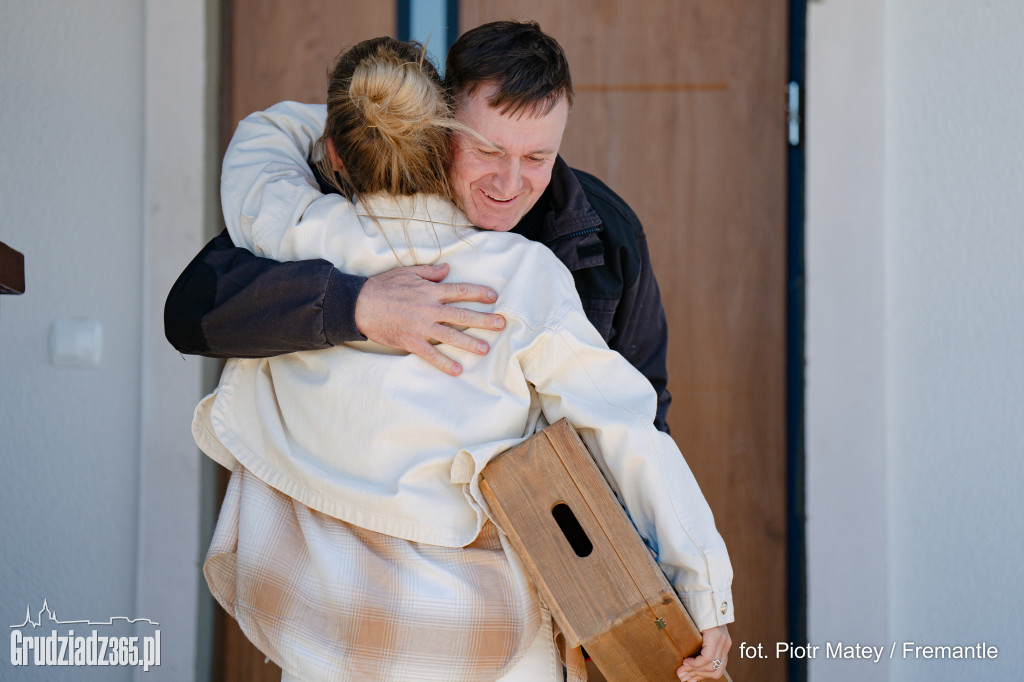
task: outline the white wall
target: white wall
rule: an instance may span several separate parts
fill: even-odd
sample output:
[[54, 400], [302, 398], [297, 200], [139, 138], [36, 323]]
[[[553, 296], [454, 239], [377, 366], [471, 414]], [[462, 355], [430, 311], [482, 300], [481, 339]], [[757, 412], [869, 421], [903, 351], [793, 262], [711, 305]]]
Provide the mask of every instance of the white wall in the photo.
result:
[[[808, 472], [810, 636], [817, 644], [835, 640], [850, 617], [867, 628], [863, 643], [897, 643], [897, 659], [885, 669], [861, 662], [860, 677], [831, 661], [814, 661], [812, 680], [873, 679], [905, 680], [1018, 679], [1024, 660], [1020, 647], [1024, 598], [1017, 574], [1024, 557], [1024, 507], [1018, 489], [1024, 470], [1024, 356], [1021, 351], [1024, 334], [1024, 133], [1021, 126], [1024, 5], [1013, 0], [964, 3], [953, 0], [884, 0], [856, 3], [824, 0], [810, 5], [808, 72]], [[974, 661], [900, 660], [899, 646], [910, 641], [926, 645], [973, 645], [982, 641], [999, 647], [998, 659]], [[851, 582], [866, 561], [872, 583], [866, 594], [862, 582]], [[849, 533], [838, 550], [828, 531]], [[830, 610], [833, 603], [855, 605], [850, 614]], [[875, 612], [880, 598], [884, 603], [884, 626]], [[877, 552], [886, 556], [879, 574]]]
[[[194, 667], [199, 557], [197, 454], [188, 431], [188, 413], [200, 390], [198, 363], [186, 363], [163, 341], [158, 310], [172, 279], [200, 244], [203, 206], [202, 183], [203, 99], [198, 89], [204, 70], [203, 1], [93, 0], [87, 3], [46, 1], [0, 3], [0, 125], [0, 240], [25, 253], [26, 294], [0, 297], [0, 617], [7, 626], [23, 622], [27, 604], [37, 611], [45, 598], [61, 620], [140, 617], [162, 622], [162, 666], [145, 679], [192, 679]], [[54, 319], [86, 316], [104, 328], [100, 365], [85, 369], [58, 368], [49, 362], [48, 339]], [[132, 679], [129, 668], [27, 669], [17, 671], [17, 679]], [[0, 664], [0, 679], [14, 677], [6, 643]], [[175, 410], [163, 409], [173, 400], [184, 404]]]
[[[216, 119], [209, 114], [219, 100], [206, 86], [208, 60], [205, 27], [207, 8], [205, 0], [145, 0], [145, 66], [143, 96], [145, 101], [143, 183], [145, 237], [141, 258], [144, 263], [139, 501], [139, 531], [136, 596], [138, 612], [159, 614], [168, 655], [157, 674], [135, 668], [135, 679], [203, 679], [196, 653], [201, 638], [213, 636], [210, 631], [197, 631], [200, 599], [209, 599], [200, 571], [207, 538], [200, 538], [200, 485], [202, 457], [191, 438], [190, 425], [194, 406], [202, 392], [202, 359], [182, 357], [163, 337], [163, 301], [178, 274], [204, 242], [209, 172], [204, 172], [207, 148], [212, 138]], [[219, 178], [219, 163], [212, 175]]]
[[908, 0], [887, 4], [887, 150], [886, 244], [889, 485], [890, 618], [893, 637], [929, 642], [984, 641], [1003, 647], [1000, 660], [968, 667], [924, 663], [900, 666], [894, 680], [929, 680], [962, 677], [953, 670], [983, 672], [990, 679], [1018, 679], [1024, 664], [1022, 617], [1024, 598], [1018, 571], [1024, 557], [1024, 504], [1019, 488], [1024, 475], [1024, 235], [1020, 219], [1024, 212], [1024, 43], [1024, 4], [1011, 0], [964, 3], [953, 0]]
[[[134, 615], [138, 488], [142, 250], [142, 5], [128, 0], [92, 3], [3, 3], [0, 7], [4, 38], [0, 43], [0, 121], [0, 188], [3, 210], [0, 239], [26, 255], [26, 294], [0, 297], [0, 444], [4, 472], [0, 477], [0, 610], [3, 626], [22, 622], [27, 604], [40, 609], [45, 598], [62, 619]], [[92, 318], [103, 324], [104, 344], [101, 365], [92, 369], [58, 369], [48, 362], [48, 335], [53, 319], [76, 316]], [[127, 671], [95, 669], [87, 679], [129, 679]], [[28, 669], [24, 679], [53, 679], [47, 670]], [[2, 664], [7, 678], [10, 661], [5, 644]]]
[[806, 465], [808, 584], [808, 628], [811, 641], [823, 648], [818, 658], [808, 661], [810, 679], [840, 682], [866, 679], [864, 662], [825, 660], [825, 642], [868, 643], [886, 638], [887, 619], [886, 476], [885, 419], [884, 277], [883, 273], [885, 156], [883, 0], [811, 3], [808, 12], [806, 110], [806, 302], [807, 306]]

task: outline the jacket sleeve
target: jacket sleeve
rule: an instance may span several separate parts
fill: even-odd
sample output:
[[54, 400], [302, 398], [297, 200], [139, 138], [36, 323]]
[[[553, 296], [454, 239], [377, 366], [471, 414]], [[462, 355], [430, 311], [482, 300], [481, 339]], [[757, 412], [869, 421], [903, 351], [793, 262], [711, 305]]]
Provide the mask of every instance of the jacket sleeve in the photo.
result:
[[689, 467], [671, 437], [653, 427], [656, 397], [648, 381], [618, 353], [609, 349], [581, 311], [569, 305], [559, 311], [521, 360], [526, 377], [535, 387], [546, 419], [551, 423], [564, 416], [576, 428], [639, 531], [656, 554], [657, 561], [669, 578], [698, 628], [702, 630], [734, 621], [731, 588], [733, 572], [725, 545], [714, 524], [713, 515]]
[[165, 336], [179, 352], [218, 358], [243, 357], [267, 357], [300, 350], [314, 350], [364, 338], [357, 330], [354, 316], [355, 302], [365, 278], [341, 273], [327, 260], [280, 262], [256, 256], [246, 249], [235, 247], [226, 230], [208, 243], [184, 270], [170, 290], [164, 309]]
[[282, 261], [307, 259], [319, 255], [318, 240], [326, 239], [333, 231], [350, 227], [359, 229], [361, 224], [354, 206], [341, 194], [323, 194], [309, 163], [315, 154], [314, 144], [322, 133], [326, 116], [326, 105], [311, 105], [282, 101], [266, 110], [249, 115], [240, 122], [225, 153], [221, 177], [221, 203], [227, 231], [236, 246], [245, 247], [257, 255]]
[[610, 345], [619, 352], [649, 380], [657, 395], [657, 406], [654, 424], [659, 430], [668, 433], [667, 414], [671, 399], [667, 386], [666, 358], [668, 347], [668, 335], [666, 317], [661, 301], [659, 288], [652, 269], [645, 234], [640, 230], [637, 236], [638, 258], [636, 277], [625, 284], [622, 296], [614, 316], [613, 325], [617, 332]]
[[[221, 180], [221, 199], [227, 230], [206, 245], [176, 281], [165, 304], [165, 336], [179, 352], [217, 357], [266, 357], [299, 350], [313, 350], [364, 338], [355, 326], [355, 302], [366, 278], [341, 273], [329, 261], [290, 254], [284, 244], [293, 228], [301, 223], [305, 230], [328, 230], [332, 221], [357, 220], [349, 202], [340, 195], [323, 196], [306, 160], [323, 127], [325, 107], [286, 102], [246, 117], [238, 127], [225, 156]], [[315, 218], [302, 223], [308, 208], [315, 203], [332, 210], [320, 210]]]

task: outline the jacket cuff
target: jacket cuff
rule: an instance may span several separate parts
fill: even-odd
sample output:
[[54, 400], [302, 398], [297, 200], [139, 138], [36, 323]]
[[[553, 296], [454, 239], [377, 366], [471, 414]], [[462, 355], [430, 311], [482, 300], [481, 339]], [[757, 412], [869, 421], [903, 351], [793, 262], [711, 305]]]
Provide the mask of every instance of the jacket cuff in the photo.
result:
[[734, 621], [734, 613], [731, 589], [720, 589], [713, 592], [692, 595], [680, 594], [680, 599], [697, 628], [701, 631], [721, 625], [725, 625]]
[[355, 320], [356, 301], [367, 277], [345, 274], [334, 267], [329, 275], [322, 306], [325, 339], [332, 346], [351, 341], [367, 340], [358, 330]]

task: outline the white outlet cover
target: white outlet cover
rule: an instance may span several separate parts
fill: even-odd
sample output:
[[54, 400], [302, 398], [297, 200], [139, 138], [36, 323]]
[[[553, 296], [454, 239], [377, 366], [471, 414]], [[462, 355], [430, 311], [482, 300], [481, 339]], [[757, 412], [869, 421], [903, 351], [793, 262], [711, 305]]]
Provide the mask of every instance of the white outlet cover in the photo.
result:
[[57, 367], [68, 367], [87, 368], [99, 366], [102, 356], [103, 336], [101, 323], [97, 320], [82, 318], [67, 318], [55, 320], [52, 324], [50, 334], [50, 353], [51, 363]]

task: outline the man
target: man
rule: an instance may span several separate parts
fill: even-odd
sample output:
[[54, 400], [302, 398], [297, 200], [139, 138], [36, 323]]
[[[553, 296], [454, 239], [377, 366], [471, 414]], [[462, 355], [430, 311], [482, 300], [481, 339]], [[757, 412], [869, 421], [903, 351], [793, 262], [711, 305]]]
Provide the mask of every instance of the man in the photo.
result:
[[[450, 173], [459, 201], [472, 222], [487, 229], [512, 230], [550, 247], [573, 274], [586, 314], [606, 341], [647, 377], [658, 393], [657, 427], [663, 431], [670, 397], [666, 389], [666, 322], [641, 223], [625, 202], [594, 176], [569, 168], [557, 154], [573, 94], [568, 65], [561, 47], [534, 23], [496, 22], [468, 31], [453, 45], [446, 62], [446, 83], [453, 94], [457, 117], [495, 144], [492, 148], [465, 134], [456, 136]], [[456, 302], [494, 302], [497, 292], [469, 283], [441, 283], [448, 273], [445, 265], [399, 268], [367, 279], [343, 274], [326, 261], [273, 262], [234, 247], [226, 231], [211, 241], [184, 271], [169, 294], [165, 311], [166, 338], [181, 352], [216, 357], [265, 357], [292, 351], [317, 349], [364, 338], [418, 355], [445, 372], [456, 376], [462, 369], [430, 341], [437, 341], [481, 354], [488, 351], [485, 343], [456, 328], [502, 329], [501, 317], [445, 304]], [[226, 220], [239, 219], [243, 201], [222, 190]], [[267, 121], [267, 136], [287, 137]], [[234, 152], [230, 148], [225, 161], [225, 184]]]

